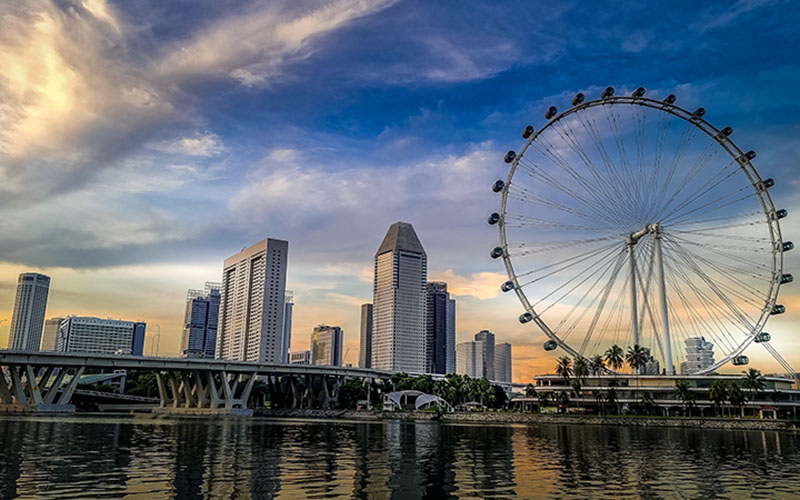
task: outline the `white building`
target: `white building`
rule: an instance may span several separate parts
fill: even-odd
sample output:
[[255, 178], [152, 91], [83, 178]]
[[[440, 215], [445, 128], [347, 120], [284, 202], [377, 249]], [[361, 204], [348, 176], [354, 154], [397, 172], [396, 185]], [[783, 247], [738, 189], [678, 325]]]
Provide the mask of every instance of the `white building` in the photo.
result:
[[512, 382], [512, 351], [510, 343], [500, 343], [495, 345], [494, 350], [494, 371], [495, 376], [493, 380], [499, 382]]
[[143, 351], [146, 325], [142, 322], [136, 322], [88, 317], [71, 316], [62, 321], [59, 327], [56, 343], [56, 350], [62, 352], [74, 352], [99, 354], [142, 355]]
[[224, 261], [222, 292], [216, 354], [217, 359], [238, 360], [265, 363], [281, 363], [284, 358], [284, 338], [285, 290], [288, 249], [288, 242], [269, 238], [243, 250]]
[[682, 362], [680, 366], [681, 374], [691, 374], [709, 368], [714, 364], [713, 343], [706, 341], [704, 337], [690, 337], [685, 340], [686, 356], [686, 361]]
[[495, 335], [491, 331], [485, 330], [481, 330], [480, 332], [476, 333], [474, 337], [475, 341], [482, 341], [484, 346], [483, 358], [484, 362], [484, 367], [482, 372], [482, 376], [490, 380], [496, 380], [495, 369]]
[[306, 364], [306, 365], [310, 364], [311, 355], [309, 350], [305, 350], [301, 351], [295, 351], [289, 353], [289, 363], [292, 364]]
[[342, 366], [343, 330], [337, 326], [319, 325], [313, 329], [311, 340], [311, 364], [315, 365], [330, 366]]
[[426, 328], [425, 319], [427, 271], [427, 256], [411, 224], [398, 221], [390, 227], [375, 256], [373, 305], [372, 368], [400, 372], [425, 373], [425, 348]]
[[473, 378], [481, 378], [485, 376], [484, 369], [485, 364], [484, 361], [485, 346], [483, 341], [470, 341], [457, 344], [456, 351], [456, 373], [469, 376]]
[[294, 302], [293, 297], [293, 292], [286, 289], [285, 293], [284, 316], [283, 330], [282, 363], [289, 363], [289, 351], [291, 344], [292, 318]]
[[46, 320], [43, 331], [40, 347], [40, 351], [55, 351], [58, 332], [61, 322], [66, 318], [60, 317], [55, 317]]
[[50, 281], [50, 277], [37, 273], [21, 273], [18, 278], [14, 307], [10, 327], [8, 348], [15, 350], [39, 351], [45, 317]]

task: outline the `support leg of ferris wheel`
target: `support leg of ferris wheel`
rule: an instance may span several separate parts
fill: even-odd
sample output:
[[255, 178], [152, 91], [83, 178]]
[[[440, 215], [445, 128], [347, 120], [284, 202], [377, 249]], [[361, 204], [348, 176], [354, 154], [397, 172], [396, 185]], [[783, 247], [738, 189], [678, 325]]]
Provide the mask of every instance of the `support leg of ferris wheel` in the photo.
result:
[[662, 235], [661, 226], [656, 224], [654, 228], [654, 248], [658, 277], [659, 291], [662, 325], [664, 335], [665, 347], [665, 364], [666, 372], [669, 376], [675, 374], [675, 370], [673, 365], [671, 349], [671, 341], [668, 317], [668, 308], [665, 281], [662, 252]]
[[633, 336], [633, 344], [638, 346], [640, 341], [639, 334], [638, 311], [636, 289], [636, 268], [634, 254], [634, 246], [638, 240], [638, 237], [634, 238], [634, 235], [631, 235], [626, 242], [628, 256], [629, 270], [629, 283], [631, 314], [631, 320]]

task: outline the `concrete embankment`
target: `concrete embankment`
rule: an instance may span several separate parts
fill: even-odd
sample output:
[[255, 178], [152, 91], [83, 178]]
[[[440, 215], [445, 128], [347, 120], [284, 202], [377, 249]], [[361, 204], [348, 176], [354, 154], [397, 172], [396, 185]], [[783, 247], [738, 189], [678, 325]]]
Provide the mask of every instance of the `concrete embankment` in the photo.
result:
[[790, 421], [731, 418], [654, 417], [632, 416], [602, 416], [546, 414], [502, 412], [460, 412], [439, 414], [432, 412], [409, 411], [387, 412], [377, 412], [334, 410], [272, 410], [270, 411], [256, 411], [257, 416], [276, 418], [332, 418], [348, 420], [373, 421], [392, 420], [414, 421], [423, 420], [435, 420], [448, 423], [503, 424], [615, 425], [620, 426], [655, 427], [676, 427], [742, 430], [796, 430], [796, 424]]

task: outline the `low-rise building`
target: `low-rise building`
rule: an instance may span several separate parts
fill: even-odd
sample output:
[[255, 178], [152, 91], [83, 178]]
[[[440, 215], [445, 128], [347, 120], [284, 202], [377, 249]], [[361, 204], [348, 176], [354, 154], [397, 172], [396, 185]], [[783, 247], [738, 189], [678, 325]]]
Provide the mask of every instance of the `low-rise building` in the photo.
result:
[[146, 327], [145, 322], [137, 322], [87, 317], [70, 316], [60, 323], [56, 344], [56, 350], [62, 352], [71, 352], [143, 356]]

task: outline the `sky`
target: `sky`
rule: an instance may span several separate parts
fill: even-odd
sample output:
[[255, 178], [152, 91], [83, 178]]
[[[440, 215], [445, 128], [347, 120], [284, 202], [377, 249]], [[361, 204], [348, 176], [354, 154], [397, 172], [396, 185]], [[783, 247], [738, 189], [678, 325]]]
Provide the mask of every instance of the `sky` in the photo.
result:
[[[480, 329], [494, 330], [498, 341], [513, 343], [513, 379], [526, 382], [533, 374], [552, 371], [556, 354], [542, 351], [543, 333], [516, 321], [522, 308], [516, 298], [498, 291], [506, 277], [502, 263], [487, 256], [498, 240], [497, 229], [484, 221], [500, 202], [489, 186], [507, 173], [503, 152], [520, 146], [520, 132], [527, 124], [541, 125], [548, 105], [565, 108], [579, 90], [596, 97], [607, 84], [629, 91], [641, 85], [653, 93], [675, 93], [683, 107], [705, 106], [710, 123], [733, 126], [741, 148], [758, 150], [757, 170], [778, 183], [771, 193], [776, 204], [791, 213], [782, 226], [786, 240], [798, 234], [800, 171], [800, 59], [797, 55], [800, 13], [790, 2], [770, 1], [644, 3], [628, 2], [522, 2], [347, 0], [319, 1], [61, 1], [24, 0], [0, 3], [0, 346], [6, 345], [18, 273], [37, 270], [52, 277], [47, 316], [86, 315], [148, 321], [148, 347], [162, 354], [178, 353], [186, 290], [220, 279], [223, 259], [268, 236], [289, 240], [288, 287], [295, 295], [292, 349], [307, 347], [312, 328], [319, 323], [340, 325], [345, 331], [345, 362], [357, 363], [360, 304], [371, 301], [373, 256], [391, 222], [412, 222], [428, 254], [429, 278], [446, 281], [457, 301], [457, 339], [464, 342]], [[800, 295], [795, 284], [780, 291], [788, 312], [768, 322], [774, 345], [794, 367], [800, 367]], [[753, 365], [768, 373], [781, 368], [755, 345], [747, 350]], [[790, 273], [798, 257], [789, 252], [784, 265]]]

